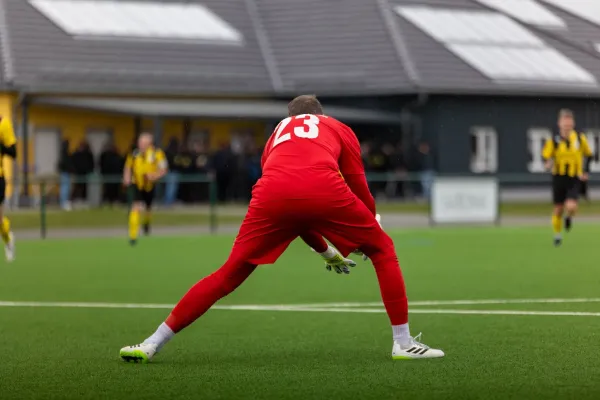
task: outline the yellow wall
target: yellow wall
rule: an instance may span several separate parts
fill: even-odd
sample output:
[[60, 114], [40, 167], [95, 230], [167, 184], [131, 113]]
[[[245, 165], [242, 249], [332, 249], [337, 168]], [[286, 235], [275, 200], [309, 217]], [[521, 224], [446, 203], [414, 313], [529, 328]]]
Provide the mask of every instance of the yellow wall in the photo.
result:
[[[72, 110], [64, 108], [44, 106], [31, 106], [30, 111], [30, 123], [33, 129], [46, 128], [58, 129], [61, 133], [63, 138], [69, 140], [71, 149], [75, 149], [80, 142], [85, 139], [86, 131], [92, 128], [112, 131], [116, 146], [122, 153], [129, 150], [134, 137], [134, 117], [99, 112]], [[262, 122], [242, 121], [229, 121], [201, 119], [192, 121], [192, 130], [207, 131], [209, 135], [209, 146], [213, 149], [217, 148], [221, 142], [228, 141], [231, 132], [237, 130], [247, 130], [253, 132], [258, 145], [264, 143], [264, 132], [265, 126]], [[163, 121], [163, 136], [161, 146], [166, 146], [171, 138], [183, 139], [184, 125], [183, 120], [168, 120]], [[153, 130], [153, 120], [144, 118], [142, 122], [142, 130]], [[30, 160], [34, 160], [35, 156], [32, 144], [30, 144]]]
[[[29, 108], [30, 128], [34, 133], [36, 129], [55, 129], [59, 131], [64, 139], [69, 139], [71, 150], [75, 149], [79, 143], [85, 139], [86, 133], [89, 129], [107, 130], [112, 132], [115, 143], [119, 150], [124, 153], [129, 150], [134, 138], [135, 117], [92, 111], [76, 110], [59, 107], [34, 105]], [[256, 144], [264, 144], [264, 123], [248, 121], [230, 121], [203, 119], [191, 120], [191, 132], [198, 131], [206, 131], [209, 135], [209, 147], [215, 150], [221, 143], [229, 141], [231, 131], [248, 131], [253, 132], [256, 139]], [[160, 146], [166, 146], [171, 138], [183, 139], [184, 120], [164, 120], [162, 142]], [[0, 93], [0, 115], [11, 119], [16, 126], [21, 115], [12, 115], [17, 99], [14, 94], [6, 93]], [[29, 144], [29, 157], [30, 171], [34, 170], [35, 158], [33, 140]], [[153, 130], [153, 119], [142, 119], [142, 130]], [[24, 151], [21, 140], [19, 141], [17, 162], [22, 168], [22, 158]], [[6, 169], [7, 176], [12, 176], [13, 164], [4, 160], [3, 164]]]

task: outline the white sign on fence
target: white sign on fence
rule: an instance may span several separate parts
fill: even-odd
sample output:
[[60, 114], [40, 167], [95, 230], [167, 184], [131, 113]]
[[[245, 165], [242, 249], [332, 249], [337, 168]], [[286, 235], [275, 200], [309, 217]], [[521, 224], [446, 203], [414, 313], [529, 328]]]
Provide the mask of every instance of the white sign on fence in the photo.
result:
[[493, 178], [485, 178], [481, 177], [465, 178], [438, 177], [433, 181], [431, 204], [431, 221], [437, 224], [442, 223], [496, 223], [499, 213], [499, 189], [497, 180]]

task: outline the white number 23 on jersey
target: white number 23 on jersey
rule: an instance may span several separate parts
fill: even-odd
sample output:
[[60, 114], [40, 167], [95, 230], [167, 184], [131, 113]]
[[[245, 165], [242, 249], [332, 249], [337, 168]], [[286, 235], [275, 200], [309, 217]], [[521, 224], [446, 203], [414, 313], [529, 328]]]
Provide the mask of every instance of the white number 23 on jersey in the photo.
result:
[[291, 132], [284, 133], [285, 129], [292, 120], [292, 119], [303, 120], [303, 125], [295, 127], [293, 130], [293, 134], [299, 138], [314, 139], [318, 137], [319, 133], [319, 118], [315, 115], [307, 114], [303, 114], [292, 117], [289, 117], [281, 121], [277, 127], [275, 133], [275, 137], [273, 143], [273, 147], [274, 147], [281, 143], [291, 139]]

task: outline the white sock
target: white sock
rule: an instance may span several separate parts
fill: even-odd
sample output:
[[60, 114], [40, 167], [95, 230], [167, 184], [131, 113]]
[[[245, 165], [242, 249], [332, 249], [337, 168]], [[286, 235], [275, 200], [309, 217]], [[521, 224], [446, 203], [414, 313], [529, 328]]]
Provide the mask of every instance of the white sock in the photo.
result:
[[411, 337], [410, 335], [409, 324], [407, 323], [399, 325], [394, 325], [392, 326], [393, 334], [393, 339], [401, 345], [406, 345], [410, 343]]
[[328, 246], [327, 250], [319, 254], [324, 258], [326, 258], [328, 259], [333, 257], [338, 253], [336, 249], [331, 246], [328, 245]]
[[156, 344], [159, 350], [174, 336], [174, 332], [163, 322], [158, 328], [155, 333], [146, 339], [143, 343], [146, 344]]

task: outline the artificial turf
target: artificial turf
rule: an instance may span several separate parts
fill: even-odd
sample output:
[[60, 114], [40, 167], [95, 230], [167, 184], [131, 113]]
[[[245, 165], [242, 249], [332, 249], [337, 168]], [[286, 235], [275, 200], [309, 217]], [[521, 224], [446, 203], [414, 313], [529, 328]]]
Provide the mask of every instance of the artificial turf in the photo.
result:
[[[229, 236], [143, 238], [135, 249], [127, 246], [123, 239], [20, 241], [16, 263], [0, 266], [0, 301], [42, 302], [33, 307], [0, 307], [0, 399], [420, 399], [600, 399], [600, 302], [600, 275], [598, 266], [597, 227], [580, 225], [569, 234], [562, 248], [553, 248], [548, 228], [442, 228], [393, 232], [411, 301], [445, 300], [589, 298], [578, 303], [418, 305], [411, 317], [412, 333], [424, 332], [424, 342], [445, 349], [445, 359], [413, 362], [391, 361], [391, 330], [381, 306], [349, 307], [350, 312], [328, 311], [321, 312], [285, 311], [211, 310], [199, 321], [176, 337], [150, 365], [132, 365], [118, 361], [118, 348], [143, 340], [168, 314], [168, 304], [174, 303], [193, 283], [219, 266], [226, 257], [233, 238]], [[288, 305], [314, 303], [379, 301], [376, 279], [370, 263], [360, 262], [348, 277], [326, 272], [317, 256], [300, 243], [294, 243], [276, 265], [260, 267], [239, 290], [218, 304], [223, 305]], [[41, 307], [47, 302], [153, 303], [155, 308], [144, 309]], [[590, 315], [449, 315], [446, 310], [586, 312]], [[365, 314], [360, 308], [378, 311]]]

